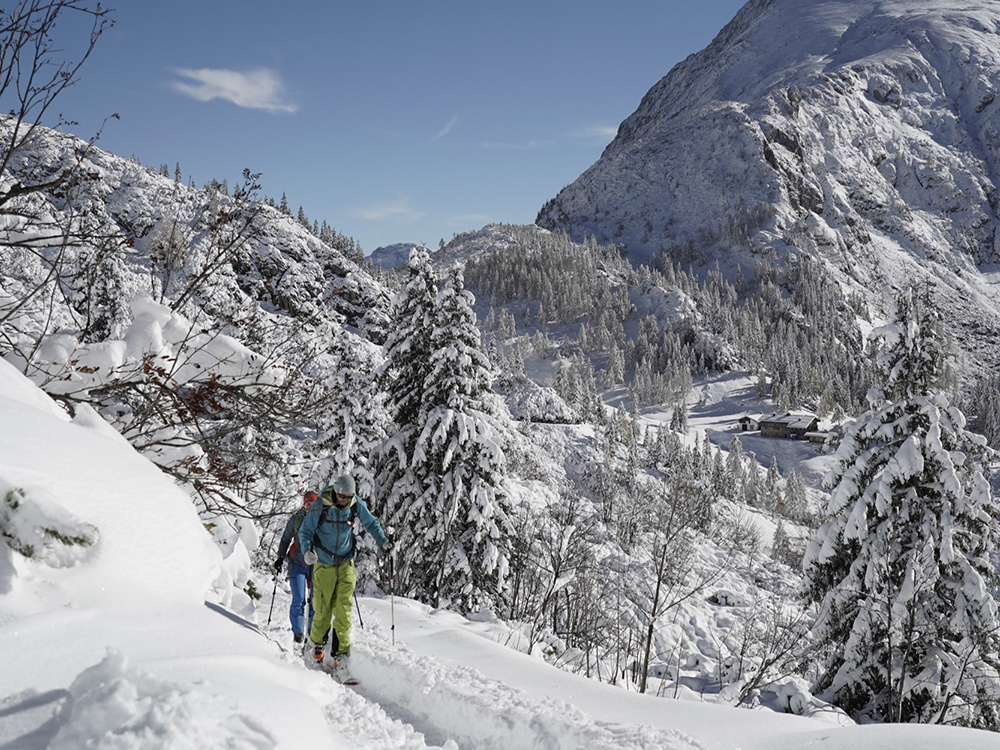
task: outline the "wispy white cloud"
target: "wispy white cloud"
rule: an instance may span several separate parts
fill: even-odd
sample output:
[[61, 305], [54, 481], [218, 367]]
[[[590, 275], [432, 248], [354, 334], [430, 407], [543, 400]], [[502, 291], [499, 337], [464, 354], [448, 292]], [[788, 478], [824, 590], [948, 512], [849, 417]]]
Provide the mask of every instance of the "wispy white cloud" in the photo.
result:
[[558, 138], [546, 139], [534, 139], [522, 142], [496, 141], [483, 142], [480, 147], [487, 149], [525, 150], [550, 146], [559, 143], [564, 142], [568, 139], [581, 140], [594, 140], [611, 141], [617, 134], [618, 127], [612, 126], [590, 125], [592, 126], [584, 126], [572, 131], [560, 134]]
[[431, 141], [436, 141], [442, 138], [450, 132], [458, 122], [458, 117], [452, 117], [450, 121], [437, 133], [432, 137]]
[[350, 214], [358, 218], [374, 221], [390, 221], [402, 223], [412, 223], [424, 217], [426, 214], [416, 209], [411, 205], [409, 196], [402, 196], [394, 201], [383, 204], [353, 209]]
[[273, 113], [293, 113], [298, 111], [298, 106], [288, 101], [284, 89], [284, 85], [278, 73], [266, 68], [259, 68], [244, 72], [222, 69], [203, 68], [199, 69], [176, 68], [172, 71], [182, 79], [171, 82], [172, 88], [198, 101], [206, 102], [218, 99], [228, 101], [240, 107], [261, 110]]
[[482, 147], [488, 149], [499, 149], [520, 150], [531, 149], [554, 144], [557, 141], [551, 140], [532, 140], [520, 143], [512, 142], [483, 142]]
[[401, 138], [404, 134], [400, 130], [392, 128], [380, 127], [382, 126], [373, 128], [373, 132], [380, 135], [384, 135], [393, 138]]
[[575, 138], [579, 140], [587, 140], [610, 141], [618, 134], [618, 127], [614, 125], [585, 125], [584, 127], [578, 128], [569, 134], [569, 138]]
[[581, 139], [591, 139], [612, 140], [617, 134], [618, 126], [611, 126], [596, 125], [592, 126], [585, 126], [571, 133], [571, 137]]
[[482, 226], [489, 222], [489, 215], [480, 213], [471, 213], [469, 214], [457, 215], [449, 217], [445, 220], [446, 226], [452, 227], [467, 228], [471, 226]]

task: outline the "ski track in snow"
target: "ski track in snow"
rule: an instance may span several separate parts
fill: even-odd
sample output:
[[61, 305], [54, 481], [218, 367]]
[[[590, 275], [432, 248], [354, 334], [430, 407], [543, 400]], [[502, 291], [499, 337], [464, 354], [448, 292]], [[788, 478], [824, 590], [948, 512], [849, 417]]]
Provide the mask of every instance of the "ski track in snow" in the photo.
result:
[[[556, 750], [706, 750], [683, 732], [641, 726], [598, 722], [579, 709], [567, 703], [548, 700], [539, 701], [502, 682], [488, 679], [473, 668], [447, 666], [432, 658], [415, 654], [399, 642], [391, 645], [379, 622], [367, 616], [368, 628], [360, 628], [355, 615], [351, 651], [351, 671], [361, 682], [355, 688], [343, 686], [331, 675], [330, 682], [345, 694], [325, 707], [330, 727], [364, 748], [511, 750], [515, 748], [540, 748]], [[291, 639], [286, 622], [267, 628], [289, 660], [301, 660], [304, 669], [308, 669], [298, 647], [291, 650], [280, 644]]]
[[[422, 732], [411, 723], [401, 717], [392, 715], [378, 702], [367, 698], [356, 689], [342, 685], [328, 672], [331, 693], [334, 699], [328, 702], [324, 710], [327, 723], [336, 734], [350, 739], [366, 750], [425, 750], [439, 747], [443, 750], [458, 750], [458, 745], [448, 744], [428, 745]], [[312, 670], [307, 661], [306, 647], [284, 643], [291, 640], [287, 624], [280, 623], [261, 629], [280, 651], [282, 660], [299, 665], [304, 669]]]
[[[345, 726], [352, 728], [346, 733], [362, 747], [375, 749], [402, 748], [406, 750], [421, 750], [428, 748], [440, 747], [444, 750], [458, 750], [458, 746], [453, 743], [448, 743], [428, 745], [422, 727], [417, 726], [401, 717], [389, 713], [393, 706], [384, 706], [364, 695], [360, 690], [340, 685], [344, 693], [343, 699], [327, 707], [326, 716], [331, 726], [337, 728], [342, 732]], [[336, 681], [331, 674], [331, 681]]]
[[[666, 732], [646, 727], [601, 724], [567, 703], [534, 700], [506, 684], [486, 679], [475, 669], [446, 667], [432, 659], [414, 654], [403, 646], [390, 647], [385, 644], [373, 644], [374, 637], [370, 634], [352, 649], [352, 668], [362, 682], [360, 691], [382, 704], [395, 706], [424, 725], [429, 735], [433, 726], [436, 735], [455, 740], [461, 747], [498, 749], [538, 747], [556, 750], [596, 749], [665, 748], [684, 750], [701, 747], [680, 732]], [[451, 711], [441, 712], [441, 706], [451, 706]]]

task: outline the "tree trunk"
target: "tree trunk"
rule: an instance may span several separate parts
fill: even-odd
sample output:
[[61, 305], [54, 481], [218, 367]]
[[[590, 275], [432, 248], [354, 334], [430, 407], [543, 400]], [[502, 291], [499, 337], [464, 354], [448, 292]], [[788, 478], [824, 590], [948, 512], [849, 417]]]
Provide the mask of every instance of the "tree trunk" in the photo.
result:
[[666, 544], [661, 551], [661, 555], [657, 569], [656, 584], [650, 613], [650, 617], [645, 640], [639, 690], [640, 694], [646, 692], [650, 653], [655, 623], [658, 611], [660, 595], [667, 553]]

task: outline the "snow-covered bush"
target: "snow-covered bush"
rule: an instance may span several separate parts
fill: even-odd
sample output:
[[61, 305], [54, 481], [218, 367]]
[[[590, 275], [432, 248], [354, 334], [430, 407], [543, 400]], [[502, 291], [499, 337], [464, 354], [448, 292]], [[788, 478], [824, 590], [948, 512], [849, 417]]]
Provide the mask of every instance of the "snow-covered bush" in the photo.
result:
[[98, 528], [79, 520], [54, 501], [37, 493], [28, 494], [22, 488], [6, 487], [0, 482], [2, 497], [0, 504], [0, 535], [8, 547], [23, 557], [37, 561], [53, 567], [66, 567], [74, 565], [99, 541]]

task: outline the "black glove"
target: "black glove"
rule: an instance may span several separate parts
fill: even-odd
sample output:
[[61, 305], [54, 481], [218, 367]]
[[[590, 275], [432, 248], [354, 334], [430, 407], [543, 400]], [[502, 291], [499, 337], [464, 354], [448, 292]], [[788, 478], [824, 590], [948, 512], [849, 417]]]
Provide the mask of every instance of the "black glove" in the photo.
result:
[[280, 573], [283, 566], [284, 558], [279, 556], [275, 561], [273, 567], [275, 574]]

